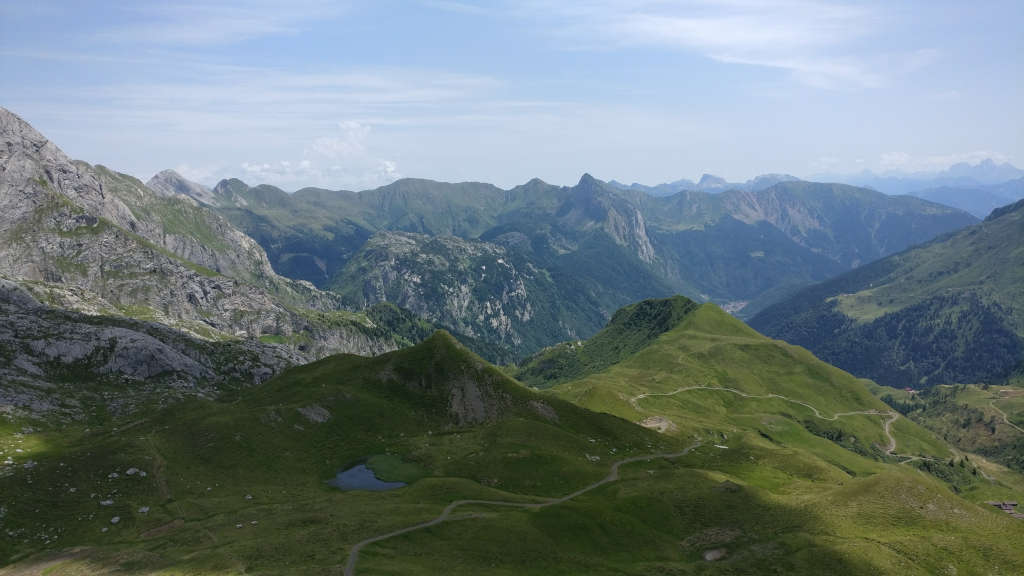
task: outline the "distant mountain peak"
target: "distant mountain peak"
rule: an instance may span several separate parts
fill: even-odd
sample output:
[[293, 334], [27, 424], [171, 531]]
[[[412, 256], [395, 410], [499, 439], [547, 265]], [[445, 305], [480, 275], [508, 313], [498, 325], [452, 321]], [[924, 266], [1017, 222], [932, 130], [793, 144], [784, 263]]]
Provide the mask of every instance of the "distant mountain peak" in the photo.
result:
[[711, 188], [722, 188], [728, 186], [728, 182], [724, 178], [710, 174], [703, 173], [697, 184], [698, 189]]
[[217, 205], [217, 198], [209, 188], [187, 179], [173, 169], [166, 169], [153, 176], [146, 184], [147, 188], [163, 196], [173, 196], [178, 195], [185, 196], [206, 204]]

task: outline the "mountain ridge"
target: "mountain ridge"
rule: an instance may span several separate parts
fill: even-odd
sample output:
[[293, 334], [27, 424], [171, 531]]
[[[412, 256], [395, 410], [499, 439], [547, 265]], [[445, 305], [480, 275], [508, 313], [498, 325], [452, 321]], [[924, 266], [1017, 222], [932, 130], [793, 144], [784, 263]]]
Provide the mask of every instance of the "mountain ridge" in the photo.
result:
[[[594, 334], [617, 308], [638, 300], [684, 292], [699, 301], [716, 301], [746, 316], [796, 289], [975, 220], [966, 213], [917, 199], [894, 198], [860, 189], [801, 182], [778, 182], [756, 192], [732, 190], [715, 194], [687, 191], [660, 199], [636, 190], [621, 190], [584, 173], [575, 186], [557, 187], [536, 179], [507, 190], [481, 183], [447, 183], [407, 178], [383, 187], [359, 192], [302, 189], [291, 194], [270, 186], [251, 187], [238, 180], [223, 180], [214, 190], [223, 197], [218, 211], [264, 246], [275, 269], [287, 276], [311, 281], [321, 288], [340, 290], [351, 307], [397, 297], [395, 302], [433, 320], [471, 334], [497, 333], [491, 323], [507, 324], [508, 312], [469, 313], [465, 310], [496, 310], [491, 302], [502, 301], [517, 287], [494, 285], [489, 293], [473, 291], [468, 309], [459, 307], [437, 285], [430, 295], [431, 283], [413, 284], [414, 268], [437, 260], [427, 252], [418, 264], [402, 253], [387, 254], [381, 247], [403, 244], [387, 234], [409, 233], [437, 237], [451, 236], [475, 250], [492, 251], [495, 244], [541, 275], [572, 283], [574, 293], [584, 295], [582, 306], [569, 319], [555, 315], [564, 325], [553, 331], [548, 327], [501, 329], [501, 341], [522, 342], [526, 354], [559, 341]], [[558, 292], [543, 290], [526, 294], [533, 310], [553, 307], [536, 299]], [[472, 277], [469, 269], [452, 270], [456, 277]], [[375, 277], [372, 289], [362, 281], [365, 274]], [[415, 244], [426, 249], [431, 244], [419, 239]]]
[[803, 345], [839, 366], [883, 384], [901, 388], [965, 382], [996, 382], [1015, 373], [1024, 362], [1024, 321], [1020, 314], [1024, 300], [1024, 254], [1017, 248], [1024, 243], [1024, 201], [995, 211], [982, 223], [943, 236], [812, 287], [761, 312], [750, 323], [767, 334]]

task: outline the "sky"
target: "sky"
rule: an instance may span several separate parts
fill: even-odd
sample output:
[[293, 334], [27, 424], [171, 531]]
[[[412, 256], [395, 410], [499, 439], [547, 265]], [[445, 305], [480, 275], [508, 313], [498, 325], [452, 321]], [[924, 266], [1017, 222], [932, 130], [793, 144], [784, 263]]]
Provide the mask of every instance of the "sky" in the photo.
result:
[[1024, 1], [823, 2], [804, 0], [639, 1], [625, 0], [471, 2], [459, 0], [341, 2], [240, 0], [191, 2], [0, 0], [0, 105], [22, 116], [71, 156], [145, 179], [168, 167], [209, 186], [228, 176], [293, 190], [306, 186], [361, 190], [405, 177], [491, 182], [507, 188], [536, 177], [555, 184], [574, 184], [585, 171], [601, 179], [652, 184], [711, 173], [738, 182], [762, 173], [782, 172], [802, 176], [824, 173], [931, 171], [988, 158], [1024, 166]]

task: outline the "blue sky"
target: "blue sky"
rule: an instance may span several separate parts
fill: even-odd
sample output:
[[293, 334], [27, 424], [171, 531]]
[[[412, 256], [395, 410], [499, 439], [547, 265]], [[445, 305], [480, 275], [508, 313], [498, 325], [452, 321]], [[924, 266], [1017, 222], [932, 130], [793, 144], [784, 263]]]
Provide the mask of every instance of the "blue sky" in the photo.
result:
[[574, 183], [585, 170], [600, 178], [654, 183], [713, 172], [735, 181], [771, 171], [805, 175], [827, 172], [939, 170], [957, 162], [992, 158], [1024, 166], [1024, 33], [1024, 2], [815, 2], [802, 0], [653, 2], [621, 0], [575, 2], [357, 1], [65, 2], [0, 0], [0, 104], [23, 116], [72, 156], [145, 178], [168, 167], [209, 185], [227, 176], [294, 189], [307, 185], [363, 190], [406, 175], [452, 181], [479, 180], [510, 187], [536, 176], [553, 183]]

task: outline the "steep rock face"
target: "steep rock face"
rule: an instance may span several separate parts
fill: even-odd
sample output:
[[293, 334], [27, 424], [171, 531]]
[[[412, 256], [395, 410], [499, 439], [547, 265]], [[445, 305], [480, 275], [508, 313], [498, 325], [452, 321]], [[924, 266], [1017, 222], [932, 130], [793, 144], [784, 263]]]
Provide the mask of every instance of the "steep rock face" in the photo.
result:
[[218, 216], [182, 197], [161, 197], [132, 178], [86, 164], [71, 162], [60, 150], [13, 113], [0, 108], [0, 273], [23, 284], [46, 303], [96, 314], [114, 314], [162, 322], [207, 338], [274, 336], [282, 338], [309, 359], [336, 352], [379, 353], [396, 347], [395, 340], [377, 329], [365, 317], [337, 312], [340, 299], [303, 283], [276, 277], [261, 247]]
[[535, 313], [528, 285], [538, 281], [535, 270], [518, 270], [514, 257], [500, 246], [485, 242], [464, 240], [454, 237], [434, 237], [418, 234], [398, 232], [381, 232], [370, 239], [337, 280], [336, 289], [358, 305], [367, 306], [386, 301], [395, 303], [439, 324], [453, 327], [469, 336], [482, 337], [516, 346], [523, 343], [522, 327], [532, 321]]
[[0, 193], [0, 235], [8, 233], [17, 225], [30, 222], [35, 212], [52, 210], [62, 204], [72, 204], [92, 217], [101, 218], [130, 230], [137, 227], [138, 223], [127, 206], [104, 192], [95, 174], [72, 163], [63, 152], [20, 118], [5, 109], [0, 108]]
[[198, 206], [194, 200], [180, 195], [163, 196], [156, 193], [133, 177], [115, 172], [103, 166], [91, 167], [85, 163], [75, 162], [86, 169], [92, 169], [104, 190], [118, 198], [136, 217], [138, 224], [134, 232], [184, 259], [222, 274], [268, 288], [286, 290], [291, 282], [276, 276], [264, 251], [254, 240], [235, 228], [221, 216], [210, 210]]
[[577, 186], [571, 189], [569, 196], [560, 207], [557, 214], [561, 223], [568, 228], [578, 230], [586, 230], [598, 226], [614, 240], [616, 244], [629, 248], [639, 260], [649, 264], [655, 259], [655, 251], [647, 232], [644, 218], [641, 212], [624, 199], [609, 193], [601, 183], [588, 174], [584, 174]]
[[[129, 410], [141, 402], [153, 400], [164, 402], [190, 395], [215, 395], [226, 386], [250, 385], [260, 383], [286, 367], [300, 362], [302, 358], [283, 346], [265, 345], [255, 341], [205, 342], [161, 325], [138, 321], [80, 314], [57, 309], [41, 304], [14, 282], [0, 278], [0, 315], [5, 320], [0, 325], [0, 370], [0, 405], [6, 410], [38, 415], [53, 413], [74, 418], [82, 417], [82, 402], [102, 400], [116, 410]], [[102, 398], [101, 388], [95, 385], [113, 386], [116, 392], [112, 398]]]

